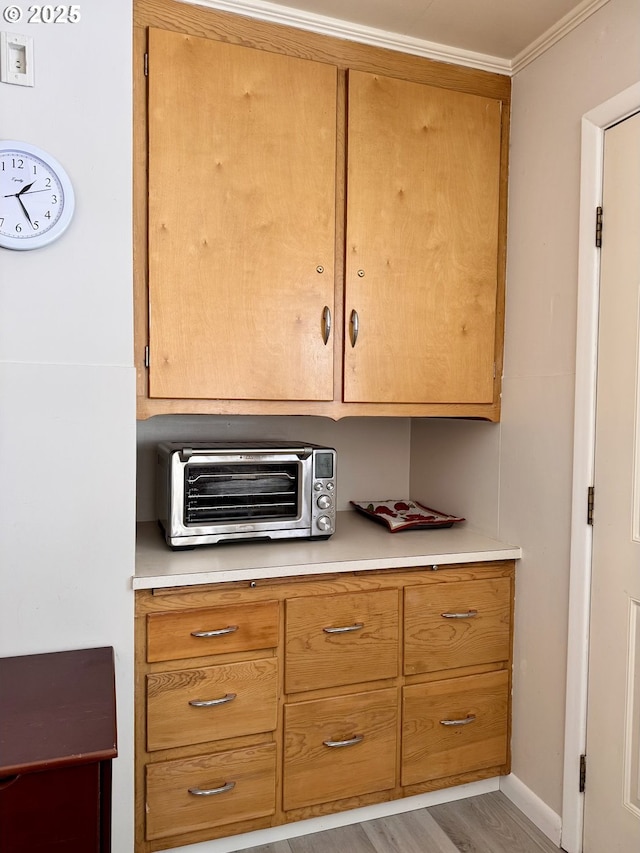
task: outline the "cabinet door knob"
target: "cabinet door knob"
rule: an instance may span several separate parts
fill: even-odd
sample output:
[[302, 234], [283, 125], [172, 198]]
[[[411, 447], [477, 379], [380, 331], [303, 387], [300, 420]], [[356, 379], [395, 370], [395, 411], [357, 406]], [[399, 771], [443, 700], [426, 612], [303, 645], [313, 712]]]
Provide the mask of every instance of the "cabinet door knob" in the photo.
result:
[[364, 739], [364, 735], [354, 735], [352, 738], [344, 740], [329, 740], [323, 741], [324, 745], [330, 748], [338, 748], [352, 746], [362, 742]]
[[364, 627], [364, 623], [356, 623], [350, 626], [332, 627], [327, 627], [323, 628], [323, 631], [328, 634], [336, 634], [347, 633], [356, 631], [360, 630]]
[[467, 717], [462, 719], [444, 720], [439, 721], [441, 725], [448, 726], [462, 726], [470, 724], [476, 720], [476, 715], [468, 715]]
[[237, 694], [233, 693], [229, 693], [222, 697], [209, 700], [190, 700], [189, 705], [193, 707], [211, 707], [226, 704], [232, 701], [236, 698]]
[[329, 307], [325, 306], [323, 310], [323, 341], [326, 347], [330, 336], [332, 321], [331, 312]]
[[472, 609], [465, 612], [446, 612], [441, 614], [442, 618], [453, 619], [464, 619], [476, 617], [478, 614], [477, 610]]
[[353, 309], [350, 316], [351, 338], [351, 343], [352, 347], [355, 347], [357, 341], [359, 330], [359, 319], [357, 311]]
[[223, 793], [232, 790], [236, 784], [235, 782], [229, 782], [217, 788], [207, 789], [203, 789], [196, 787], [187, 789], [191, 795], [198, 796], [211, 796]]
[[221, 636], [225, 635], [230, 634], [238, 630], [238, 626], [229, 626], [225, 628], [207, 631], [199, 631], [191, 632], [191, 636], [198, 638], [205, 638]]

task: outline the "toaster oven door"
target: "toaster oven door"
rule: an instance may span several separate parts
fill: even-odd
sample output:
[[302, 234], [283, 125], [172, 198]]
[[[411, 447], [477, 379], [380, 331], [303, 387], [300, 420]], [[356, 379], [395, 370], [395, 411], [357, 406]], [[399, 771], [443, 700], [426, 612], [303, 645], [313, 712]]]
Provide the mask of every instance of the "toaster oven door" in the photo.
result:
[[209, 465], [201, 464], [188, 466], [185, 479], [185, 524], [190, 525], [232, 524], [238, 521], [289, 521], [299, 518], [299, 489], [300, 475], [298, 463], [230, 463]]

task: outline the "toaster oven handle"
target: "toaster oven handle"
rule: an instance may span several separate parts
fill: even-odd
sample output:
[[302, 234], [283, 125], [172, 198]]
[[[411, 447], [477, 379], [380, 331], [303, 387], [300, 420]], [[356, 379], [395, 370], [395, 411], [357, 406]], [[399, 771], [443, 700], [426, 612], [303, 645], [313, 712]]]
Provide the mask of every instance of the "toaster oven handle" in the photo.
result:
[[197, 631], [191, 632], [191, 636], [198, 638], [205, 638], [216, 637], [231, 634], [238, 630], [238, 625], [232, 625], [225, 628], [206, 631]]
[[278, 456], [287, 455], [295, 456], [300, 459], [306, 459], [312, 454], [313, 449], [307, 445], [292, 447], [282, 446], [266, 448], [257, 447], [247, 444], [246, 447], [239, 448], [223, 447], [208, 447], [195, 449], [191, 447], [184, 447], [180, 449], [179, 454], [181, 462], [185, 463], [190, 461], [192, 457], [225, 456], [236, 455], [240, 453], [244, 454], [265, 454], [271, 456], [274, 454]]

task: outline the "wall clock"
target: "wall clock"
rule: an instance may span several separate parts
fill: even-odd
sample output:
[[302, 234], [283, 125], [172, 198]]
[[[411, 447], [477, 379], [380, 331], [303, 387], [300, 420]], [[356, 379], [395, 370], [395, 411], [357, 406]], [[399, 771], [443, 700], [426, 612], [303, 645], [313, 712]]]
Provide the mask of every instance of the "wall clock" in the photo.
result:
[[30, 250], [48, 245], [62, 235], [67, 228], [73, 215], [75, 200], [72, 184], [63, 167], [50, 154], [31, 144], [12, 140], [0, 140], [0, 247], [16, 250]]

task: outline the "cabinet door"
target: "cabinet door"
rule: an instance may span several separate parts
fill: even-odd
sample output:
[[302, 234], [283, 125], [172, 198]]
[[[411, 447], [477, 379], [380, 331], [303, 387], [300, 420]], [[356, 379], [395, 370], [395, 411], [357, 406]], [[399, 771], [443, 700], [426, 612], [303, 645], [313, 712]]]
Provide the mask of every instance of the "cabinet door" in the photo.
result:
[[100, 846], [100, 764], [94, 763], [18, 775], [7, 780], [0, 780], [0, 850], [5, 853], [98, 853], [109, 848]]
[[[487, 403], [493, 400], [498, 256], [498, 224], [501, 130], [501, 103], [496, 100], [362, 72], [350, 72], [349, 81], [344, 400], [349, 402], [446, 403]], [[357, 341], [351, 321], [355, 310], [358, 320]]]
[[162, 30], [149, 29], [149, 330], [150, 352], [149, 383], [150, 397], [300, 400], [330, 400], [333, 396], [332, 337], [325, 343], [327, 311], [333, 312], [335, 229], [335, 155], [337, 68], [316, 62]]
[[397, 729], [397, 690], [393, 688], [383, 690], [285, 705], [285, 718], [283, 808], [289, 810], [319, 803], [329, 802], [392, 788], [395, 784]]

